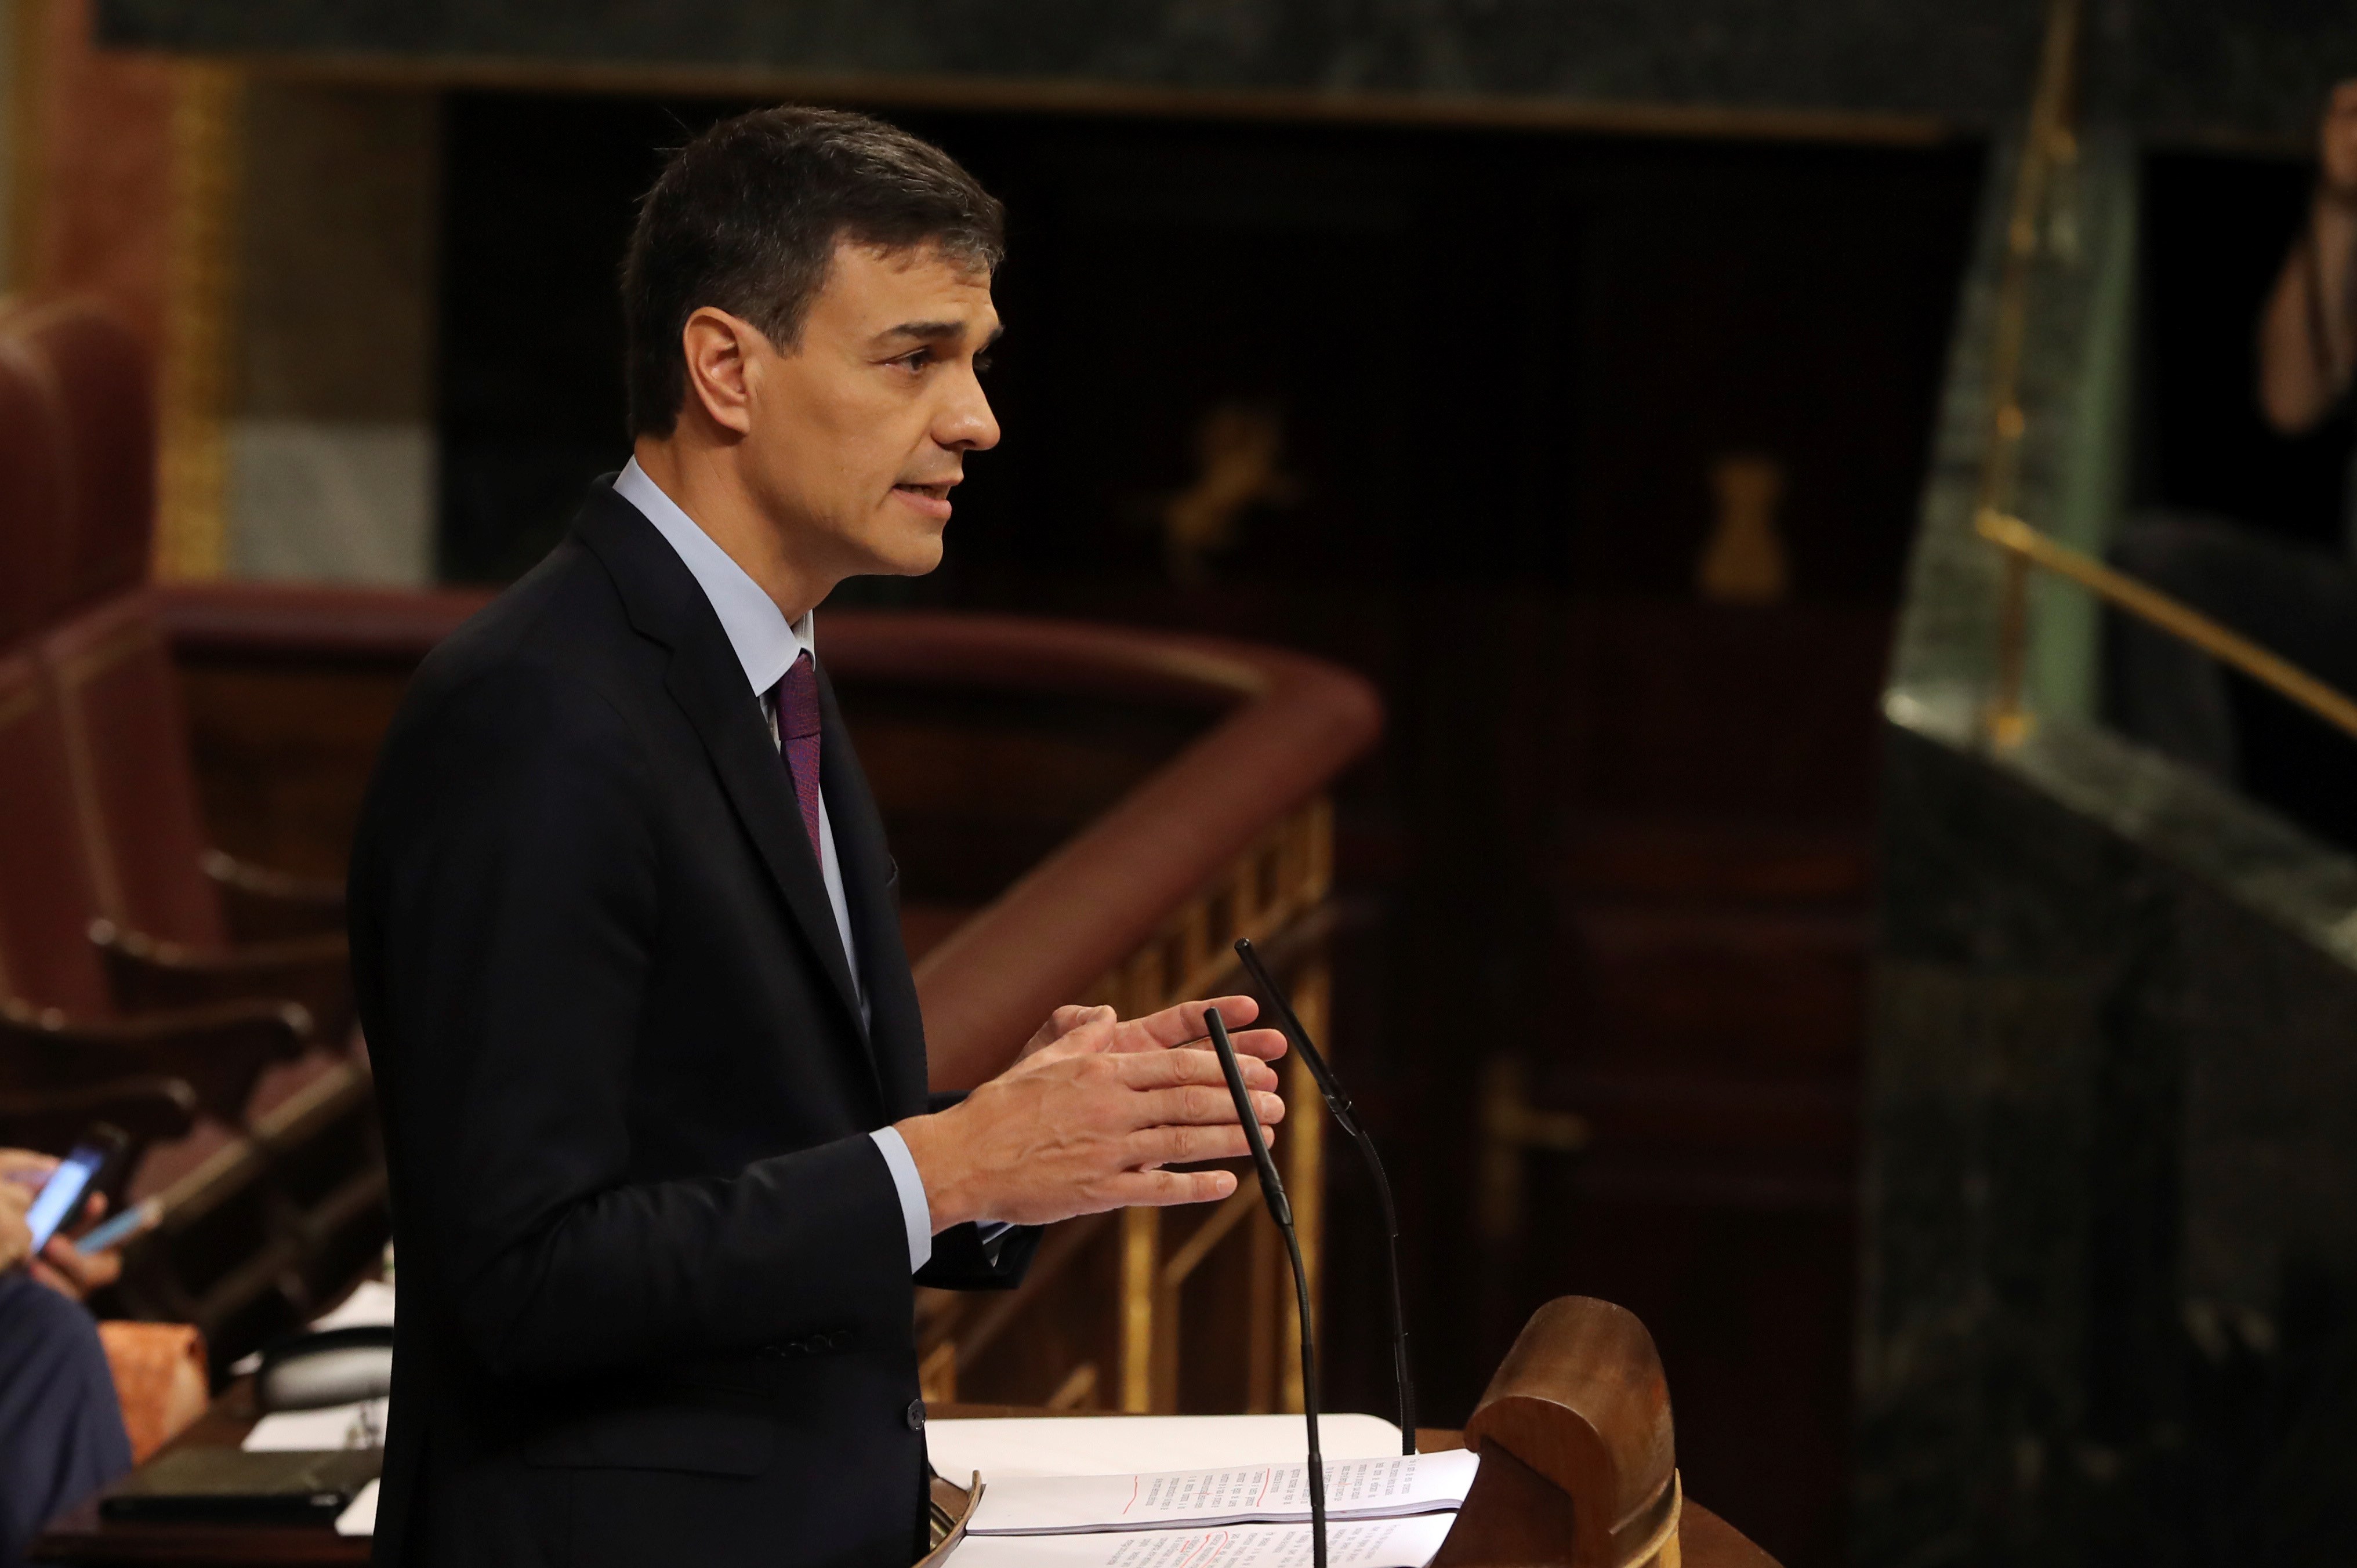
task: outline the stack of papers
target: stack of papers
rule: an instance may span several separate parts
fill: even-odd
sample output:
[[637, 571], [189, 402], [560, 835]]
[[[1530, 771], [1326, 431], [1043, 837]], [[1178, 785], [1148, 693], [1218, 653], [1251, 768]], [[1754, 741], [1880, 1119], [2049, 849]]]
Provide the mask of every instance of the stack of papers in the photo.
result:
[[[1162, 1416], [1131, 1415], [933, 1419], [925, 1429], [930, 1461], [937, 1474], [963, 1487], [976, 1471], [994, 1483], [1017, 1477], [1057, 1477], [1160, 1472], [1264, 1464], [1303, 1463], [1306, 1456], [1306, 1424], [1299, 1414]], [[1403, 1434], [1393, 1422], [1365, 1413], [1329, 1413], [1321, 1417], [1321, 1450], [1328, 1462], [1400, 1455]]]
[[[988, 1568], [1002, 1563], [1146, 1568], [1293, 1564], [1309, 1560], [1310, 1510], [1306, 1465], [1295, 1463], [1108, 1476], [989, 1478], [952, 1560], [957, 1568]], [[1479, 1466], [1474, 1454], [1459, 1451], [1326, 1463], [1330, 1568], [1423, 1568], [1444, 1540]]]
[[[1314, 1552], [1309, 1525], [1241, 1526], [1216, 1530], [1166, 1530], [1049, 1537], [966, 1536], [952, 1552], [951, 1568], [1310, 1568]], [[1454, 1513], [1409, 1519], [1343, 1524], [1329, 1522], [1329, 1568], [1424, 1568], [1439, 1551], [1455, 1519]]]

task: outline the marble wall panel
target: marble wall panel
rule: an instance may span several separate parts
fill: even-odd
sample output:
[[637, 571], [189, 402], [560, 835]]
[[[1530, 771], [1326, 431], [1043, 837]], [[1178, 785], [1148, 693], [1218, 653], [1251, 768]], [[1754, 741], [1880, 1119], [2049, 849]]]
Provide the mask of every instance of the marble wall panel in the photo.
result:
[[[2015, 118], [2024, 102], [2045, 8], [2041, 0], [1962, 5], [1937, 0], [1352, 0], [1318, 6], [1287, 0], [836, 0], [784, 6], [750, 0], [590, 0], [561, 7], [519, 0], [422, 5], [383, 0], [102, 0], [102, 23], [109, 38], [153, 47], [731, 68], [823, 75], [1004, 79], [1289, 92], [1479, 95], [1589, 102], [1920, 113], [1985, 126]], [[2083, 6], [2090, 53], [2117, 81], [2120, 106], [2144, 131], [2169, 137], [2302, 139], [2329, 83], [2357, 70], [2357, 14], [2309, 0], [2106, 0]]]
[[2042, 0], [2002, 0], [1974, 6], [1884, 0], [1607, 0], [1567, 6], [1555, 0], [1356, 0], [1316, 5], [1281, 0], [834, 0], [785, 6], [744, 0], [595, 0], [560, 7], [518, 0], [421, 5], [377, 0], [106, 0], [102, 24], [108, 38], [153, 47], [723, 67], [819, 74], [1081, 81], [1126, 86], [1308, 92], [1463, 95], [1927, 113], [1977, 123], [2018, 110], [2038, 43]]

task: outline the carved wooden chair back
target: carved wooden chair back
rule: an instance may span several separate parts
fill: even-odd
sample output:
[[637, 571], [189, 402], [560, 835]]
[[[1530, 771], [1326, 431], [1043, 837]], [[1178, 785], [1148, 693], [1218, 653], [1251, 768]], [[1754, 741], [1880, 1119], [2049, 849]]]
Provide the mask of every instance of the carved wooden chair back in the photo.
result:
[[207, 843], [192, 759], [190, 733], [167, 643], [149, 592], [120, 594], [44, 636], [38, 649], [61, 721], [99, 912], [129, 931], [203, 950], [221, 949], [229, 938], [220, 889], [202, 869]]
[[57, 1010], [72, 1018], [106, 1018], [114, 1013], [101, 960], [87, 933], [98, 908], [80, 840], [63, 727], [36, 661], [27, 653], [0, 658], [0, 996], [38, 1010]]

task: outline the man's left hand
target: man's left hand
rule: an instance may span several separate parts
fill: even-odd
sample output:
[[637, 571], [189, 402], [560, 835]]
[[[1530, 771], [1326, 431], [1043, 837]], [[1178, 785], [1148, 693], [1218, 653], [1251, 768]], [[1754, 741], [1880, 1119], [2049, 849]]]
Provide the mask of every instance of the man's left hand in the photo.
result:
[[1231, 1041], [1239, 1054], [1274, 1062], [1288, 1048], [1285, 1036], [1279, 1030], [1243, 1028], [1258, 1016], [1258, 1004], [1249, 996], [1232, 995], [1183, 1003], [1144, 1017], [1122, 1021], [1111, 1006], [1060, 1005], [1021, 1050], [1012, 1073], [1072, 1055], [1135, 1052], [1173, 1048], [1198, 1044], [1208, 1038], [1207, 1012], [1216, 1007], [1231, 1032]]

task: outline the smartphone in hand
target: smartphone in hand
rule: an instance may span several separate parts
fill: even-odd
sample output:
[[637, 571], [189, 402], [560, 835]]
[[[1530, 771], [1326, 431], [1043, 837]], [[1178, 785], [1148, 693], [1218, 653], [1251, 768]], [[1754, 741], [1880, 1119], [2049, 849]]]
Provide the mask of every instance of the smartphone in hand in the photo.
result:
[[128, 1149], [128, 1137], [116, 1128], [101, 1123], [88, 1131], [46, 1179], [26, 1212], [25, 1219], [31, 1235], [31, 1248], [37, 1254], [59, 1230], [78, 1219], [113, 1165]]
[[73, 1240], [74, 1249], [86, 1255], [97, 1255], [119, 1246], [153, 1224], [162, 1212], [160, 1201], [153, 1197], [127, 1206], [114, 1216]]

